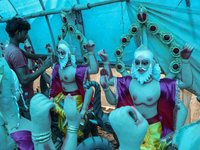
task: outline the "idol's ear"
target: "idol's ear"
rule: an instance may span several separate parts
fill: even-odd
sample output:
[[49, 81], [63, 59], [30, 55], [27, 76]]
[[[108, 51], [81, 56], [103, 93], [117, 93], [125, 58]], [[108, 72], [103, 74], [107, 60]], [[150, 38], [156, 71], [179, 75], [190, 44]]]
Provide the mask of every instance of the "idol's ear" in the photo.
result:
[[154, 68], [154, 67], [156, 63], [156, 62], [153, 58], [152, 63], [152, 68]]

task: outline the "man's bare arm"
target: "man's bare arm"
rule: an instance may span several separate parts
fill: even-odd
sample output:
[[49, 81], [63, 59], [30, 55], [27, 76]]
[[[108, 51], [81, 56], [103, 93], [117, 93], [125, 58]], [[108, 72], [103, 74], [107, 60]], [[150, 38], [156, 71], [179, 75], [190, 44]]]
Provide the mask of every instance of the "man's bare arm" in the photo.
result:
[[38, 70], [31, 74], [26, 74], [26, 69], [25, 67], [21, 67], [17, 69], [16, 68], [16, 72], [19, 78], [20, 82], [22, 85], [26, 85], [32, 82], [40, 76], [46, 69], [50, 67], [52, 63], [51, 62], [51, 58], [49, 57], [44, 61], [44, 65], [42, 65], [42, 67], [38, 69]]
[[45, 60], [46, 59], [48, 55], [42, 54], [36, 54], [28, 53], [26, 52], [25, 54], [26, 58], [33, 59], [34, 60], [38, 60], [39, 58], [43, 60]]

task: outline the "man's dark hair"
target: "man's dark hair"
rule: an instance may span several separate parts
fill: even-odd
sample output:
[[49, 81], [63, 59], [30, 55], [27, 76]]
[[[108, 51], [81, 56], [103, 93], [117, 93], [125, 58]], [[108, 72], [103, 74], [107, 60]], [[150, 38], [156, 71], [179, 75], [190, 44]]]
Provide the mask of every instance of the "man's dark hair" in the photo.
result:
[[13, 37], [15, 36], [15, 32], [18, 31], [27, 30], [27, 31], [31, 29], [30, 25], [27, 20], [23, 19], [19, 17], [13, 17], [12, 19], [7, 21], [7, 24], [5, 29], [6, 31], [9, 35], [9, 37]]

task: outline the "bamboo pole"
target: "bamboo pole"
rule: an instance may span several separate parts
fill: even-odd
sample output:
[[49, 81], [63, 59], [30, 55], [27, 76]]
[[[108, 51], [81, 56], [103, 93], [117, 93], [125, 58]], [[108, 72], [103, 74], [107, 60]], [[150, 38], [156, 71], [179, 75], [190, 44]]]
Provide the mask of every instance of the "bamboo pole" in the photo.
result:
[[190, 0], [185, 0], [187, 7], [190, 7], [191, 3], [190, 4]]
[[17, 16], [19, 15], [16, 9], [13, 4], [12, 4], [10, 0], [8, 0], [8, 1], [15, 11]]
[[[55, 55], [55, 49], [56, 45], [55, 47], [55, 42], [52, 29], [50, 23], [49, 19], [47, 15], [45, 15], [45, 17], [49, 30], [51, 37], [53, 45], [53, 50]], [[39, 0], [40, 3], [42, 8], [43, 8], [44, 11], [45, 9], [44, 5], [42, 1], [42, 0]]]
[[[45, 10], [34, 13], [20, 16], [21, 17], [27, 19], [38, 17], [54, 14], [60, 13], [61, 11], [61, 10], [65, 11], [69, 11], [73, 8], [70, 6], [68, 6], [62, 9], [60, 9], [56, 8], [56, 9]], [[118, 2], [124, 2], [124, 1], [128, 2], [131, 0], [105, 0], [105, 1], [94, 3], [96, 2], [91, 3], [81, 4], [77, 4], [75, 7], [75, 8], [77, 11], [80, 10], [86, 10], [94, 7], [110, 4]], [[11, 18], [0, 19], [0, 23], [3, 23], [7, 21], [13, 17], [9, 17]]]

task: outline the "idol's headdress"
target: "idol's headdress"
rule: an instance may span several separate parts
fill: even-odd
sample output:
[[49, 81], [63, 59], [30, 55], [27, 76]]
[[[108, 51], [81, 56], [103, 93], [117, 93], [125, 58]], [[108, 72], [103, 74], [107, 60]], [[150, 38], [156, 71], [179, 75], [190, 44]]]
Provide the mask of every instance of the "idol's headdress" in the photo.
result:
[[[66, 56], [64, 60], [61, 62], [60, 60], [59, 63], [60, 63], [61, 67], [62, 70], [68, 62], [68, 55], [70, 55], [71, 62], [74, 67], [76, 67], [76, 60], [75, 55], [72, 54], [71, 51], [69, 44], [65, 41], [61, 39], [59, 43], [58, 48], [59, 50], [59, 48], [65, 51], [66, 52]], [[61, 64], [62, 62], [63, 64], [61, 66]]]
[[145, 58], [150, 60], [152, 64], [153, 58], [153, 53], [146, 47], [142, 44], [141, 45], [141, 46], [137, 48], [134, 54], [134, 59], [138, 58], [139, 56], [143, 57], [143, 60]]

